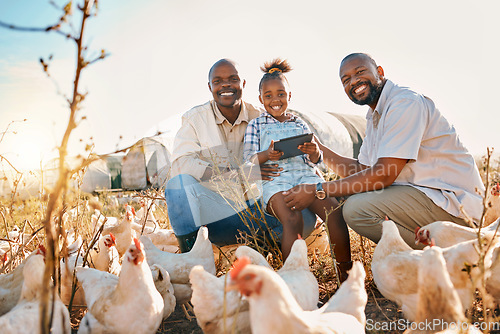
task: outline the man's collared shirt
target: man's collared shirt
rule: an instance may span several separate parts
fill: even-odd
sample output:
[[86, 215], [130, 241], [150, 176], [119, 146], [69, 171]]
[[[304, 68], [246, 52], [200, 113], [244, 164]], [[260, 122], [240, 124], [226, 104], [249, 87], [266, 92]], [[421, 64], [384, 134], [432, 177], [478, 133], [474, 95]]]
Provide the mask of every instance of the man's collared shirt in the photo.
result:
[[393, 184], [410, 185], [425, 193], [433, 202], [451, 214], [457, 217], [465, 217], [460, 208], [462, 205], [466, 214], [478, 221], [482, 213], [482, 197], [477, 191], [484, 193], [484, 187], [473, 157], [462, 144], [454, 128], [441, 114], [434, 104], [432, 100], [405, 87], [401, 87], [387, 80], [383, 89], [375, 110], [369, 109], [366, 117], [367, 123], [366, 136], [361, 147], [358, 160], [362, 165], [373, 166], [379, 158], [397, 158], [409, 160]]
[[208, 166], [218, 165], [222, 169], [230, 165], [234, 167], [237, 163], [242, 161], [242, 154], [243, 138], [248, 122], [258, 116], [260, 111], [250, 104], [243, 102], [241, 111], [237, 119], [234, 124], [229, 123], [216, 106], [216, 104], [213, 100], [201, 105], [193, 108], [187, 112], [182, 117], [182, 126], [178, 131], [174, 140], [171, 175], [172, 177], [179, 174], [188, 174], [200, 180]]

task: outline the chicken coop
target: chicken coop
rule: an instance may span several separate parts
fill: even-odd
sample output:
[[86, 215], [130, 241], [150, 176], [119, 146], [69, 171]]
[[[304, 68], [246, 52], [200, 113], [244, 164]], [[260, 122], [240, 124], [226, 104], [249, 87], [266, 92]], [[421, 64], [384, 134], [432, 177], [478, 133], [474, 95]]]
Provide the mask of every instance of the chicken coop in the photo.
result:
[[149, 187], [160, 188], [165, 184], [170, 167], [170, 154], [162, 137], [158, 136], [142, 138], [132, 146], [122, 160], [121, 179], [122, 188], [128, 190], [138, 190], [145, 189]]

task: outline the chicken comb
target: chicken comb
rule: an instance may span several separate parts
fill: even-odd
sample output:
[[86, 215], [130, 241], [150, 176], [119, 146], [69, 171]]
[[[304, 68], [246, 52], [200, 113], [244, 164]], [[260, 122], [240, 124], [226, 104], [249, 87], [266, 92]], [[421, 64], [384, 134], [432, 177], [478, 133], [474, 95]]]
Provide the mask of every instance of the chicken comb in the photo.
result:
[[385, 220], [388, 221], [389, 220], [388, 216], [385, 216]]
[[131, 210], [134, 216], [136, 215], [135, 208], [133, 207], [131, 207]]
[[495, 182], [497, 183], [493, 186], [492, 186], [491, 190], [491, 194], [494, 196], [496, 196], [500, 195], [500, 184], [499, 182]]
[[41, 253], [41, 255], [45, 256], [46, 253], [46, 249], [44, 245], [42, 244], [41, 244], [38, 246], [37, 255], [39, 250]]
[[7, 252], [5, 252], [2, 258], [2, 263], [3, 263], [7, 262], [7, 258], [8, 256]]
[[232, 268], [229, 273], [232, 280], [236, 280], [236, 279], [239, 274], [246, 266], [247, 265], [251, 263], [250, 259], [248, 257], [244, 256], [236, 260], [233, 264]]
[[136, 247], [140, 252], [142, 249], [140, 242], [137, 238], [134, 238], [134, 243]]
[[298, 239], [302, 240], [304, 238], [302, 238], [300, 233], [296, 236], [298, 236]]
[[109, 235], [113, 242], [115, 243], [116, 241], [116, 239], [114, 235], [110, 232]]

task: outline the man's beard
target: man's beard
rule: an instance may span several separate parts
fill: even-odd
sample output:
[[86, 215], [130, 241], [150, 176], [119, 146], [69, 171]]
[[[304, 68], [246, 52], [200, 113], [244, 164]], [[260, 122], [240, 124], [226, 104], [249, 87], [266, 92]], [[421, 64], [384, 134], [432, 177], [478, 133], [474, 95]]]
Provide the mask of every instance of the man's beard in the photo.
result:
[[[383, 88], [383, 82], [384, 81], [380, 80], [375, 84], [373, 84], [373, 83], [369, 81], [361, 83], [354, 87], [350, 90], [349, 95], [350, 99], [355, 103], [359, 105], [369, 105], [371, 104], [377, 99], [381, 92]], [[363, 99], [358, 99], [354, 97], [353, 92], [356, 88], [363, 84], [367, 85], [370, 91], [369, 95], [367, 96]]]

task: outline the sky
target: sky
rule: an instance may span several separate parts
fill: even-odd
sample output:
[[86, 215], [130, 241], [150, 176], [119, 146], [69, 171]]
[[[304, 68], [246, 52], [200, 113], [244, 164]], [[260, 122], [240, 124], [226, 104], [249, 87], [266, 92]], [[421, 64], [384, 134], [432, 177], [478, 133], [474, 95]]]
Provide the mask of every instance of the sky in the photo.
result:
[[[291, 108], [310, 113], [325, 111], [365, 115], [368, 107], [354, 105], [345, 94], [338, 76], [339, 64], [343, 57], [352, 52], [368, 52], [384, 69], [386, 77], [403, 86], [408, 86], [432, 99], [445, 117], [455, 126], [463, 143], [476, 157], [485, 154], [487, 146], [500, 149], [500, 137], [497, 130], [500, 111], [496, 100], [499, 95], [495, 83], [500, 76], [499, 56], [500, 6], [498, 1], [429, 0], [413, 1], [390, 0], [384, 1], [337, 1], [331, 0], [289, 1], [257, 0], [248, 1], [228, 0], [100, 0], [98, 15], [88, 19], [84, 37], [88, 55], [99, 55], [101, 48], [110, 56], [86, 68], [81, 79], [81, 91], [88, 93], [78, 114], [79, 125], [70, 138], [70, 155], [82, 153], [86, 144], [94, 144], [93, 152], [103, 154], [127, 147], [140, 139], [172, 124], [172, 118], [212, 98], [207, 86], [208, 69], [220, 58], [231, 58], [239, 64], [240, 74], [246, 81], [244, 99], [258, 105], [258, 83], [262, 74], [259, 69], [260, 64], [277, 57], [287, 58], [294, 69], [288, 76], [292, 93]], [[69, 110], [64, 97], [71, 93], [75, 64], [75, 43], [55, 33], [21, 32], [0, 28], [0, 134], [0, 153], [19, 169], [38, 168], [56, 155], [69, 118]], [[56, 22], [60, 13], [46, 0], [0, 0], [0, 21], [23, 26], [44, 27]], [[38, 58], [48, 59], [49, 55], [53, 57], [49, 67], [50, 79], [43, 72]]]

